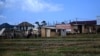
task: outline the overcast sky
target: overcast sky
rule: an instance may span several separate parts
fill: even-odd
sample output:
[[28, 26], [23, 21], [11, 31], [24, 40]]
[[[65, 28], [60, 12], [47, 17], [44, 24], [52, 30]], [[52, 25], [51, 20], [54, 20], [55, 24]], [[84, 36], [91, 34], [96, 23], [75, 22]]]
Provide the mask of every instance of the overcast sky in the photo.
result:
[[77, 18], [79, 18], [76, 20], [95, 20], [96, 18], [96, 16], [100, 16], [100, 0], [0, 0], [0, 24], [3, 23], [7, 22], [8, 23], [13, 24], [17, 24], [21, 22], [26, 21], [32, 23], [32, 24], [37, 21], [41, 21], [44, 20], [48, 22], [52, 22], [50, 23], [54, 22], [59, 21], [57, 22], [66, 21], [71, 21], [69, 20], [74, 21], [76, 17]]

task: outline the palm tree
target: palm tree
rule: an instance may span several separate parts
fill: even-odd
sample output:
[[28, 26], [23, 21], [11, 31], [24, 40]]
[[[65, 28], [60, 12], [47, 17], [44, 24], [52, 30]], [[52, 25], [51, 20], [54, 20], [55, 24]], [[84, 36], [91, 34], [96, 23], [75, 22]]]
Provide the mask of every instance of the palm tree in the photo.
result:
[[34, 23], [38, 25], [38, 30], [40, 27], [40, 25], [38, 21]]
[[42, 21], [41, 24], [42, 22], [42, 26], [46, 26], [47, 25], [46, 21]]
[[40, 34], [41, 30], [41, 26], [39, 22], [38, 21], [34, 23], [38, 25], [39, 36], [41, 36], [41, 32]]
[[38, 20], [37, 22], [34, 23], [38, 25], [39, 25], [39, 24]]
[[37, 21], [37, 22], [34, 23], [38, 25], [38, 29], [42, 29], [40, 28], [47, 25], [46, 21], [42, 21], [41, 24]]

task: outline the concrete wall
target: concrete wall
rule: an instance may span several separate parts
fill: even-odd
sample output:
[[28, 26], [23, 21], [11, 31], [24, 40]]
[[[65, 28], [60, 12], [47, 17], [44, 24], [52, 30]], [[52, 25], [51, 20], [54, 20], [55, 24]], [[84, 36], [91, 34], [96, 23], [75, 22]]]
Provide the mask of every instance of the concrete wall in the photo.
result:
[[50, 36], [48, 36], [49, 37], [56, 37], [57, 36], [56, 31], [55, 29], [55, 31], [51, 31], [51, 29], [43, 28], [41, 30], [41, 37], [47, 37], [47, 35], [47, 30], [50, 30]]
[[71, 32], [71, 33], [75, 33], [77, 32], [73, 29], [78, 29], [76, 25], [72, 25]]
[[45, 28], [42, 28], [41, 31], [41, 37], [46, 37], [46, 33]]
[[51, 32], [50, 36], [51, 35], [50, 37], [56, 37], [57, 36], [56, 32]]
[[[96, 29], [96, 26], [94, 25], [82, 25], [82, 33], [93, 33], [94, 32], [95, 33], [97, 31], [92, 28], [95, 28]], [[71, 33], [76, 33], [74, 29], [78, 29], [77, 26], [78, 25], [72, 25], [72, 29]]]

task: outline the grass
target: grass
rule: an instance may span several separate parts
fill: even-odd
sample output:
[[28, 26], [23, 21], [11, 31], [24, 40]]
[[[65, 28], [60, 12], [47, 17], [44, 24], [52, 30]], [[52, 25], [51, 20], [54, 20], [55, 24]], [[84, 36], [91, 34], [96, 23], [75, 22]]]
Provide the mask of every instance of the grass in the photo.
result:
[[51, 38], [36, 38], [22, 39], [23, 38], [19, 39], [21, 38], [15, 39], [0, 39], [0, 56], [100, 56], [100, 37], [99, 39], [100, 34], [85, 34], [81, 35], [81, 34], [79, 35], [72, 35], [62, 38], [63, 37], [53, 38], [55, 37]]

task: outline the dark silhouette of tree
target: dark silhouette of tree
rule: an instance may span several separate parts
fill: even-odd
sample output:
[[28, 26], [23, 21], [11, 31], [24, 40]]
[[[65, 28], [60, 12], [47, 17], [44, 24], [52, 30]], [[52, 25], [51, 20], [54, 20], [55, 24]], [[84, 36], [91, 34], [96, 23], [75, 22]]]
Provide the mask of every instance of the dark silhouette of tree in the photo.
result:
[[42, 29], [40, 28], [47, 25], [46, 21], [42, 21], [41, 24], [37, 21], [37, 22], [34, 23], [38, 25], [38, 29]]
[[34, 23], [38, 25], [38, 29], [41, 29], [41, 26], [39, 22], [38, 21]]
[[42, 22], [42, 26], [46, 26], [47, 25], [46, 21], [42, 21], [41, 24]]
[[37, 23], [38, 27], [40, 25], [39, 22], [35, 22], [36, 25]]
[[61, 22], [61, 24], [65, 24], [65, 22]]
[[42, 21], [40, 24], [38, 21], [34, 23], [38, 25], [39, 35], [40, 37], [41, 35], [41, 29], [42, 27], [47, 25], [46, 21]]

